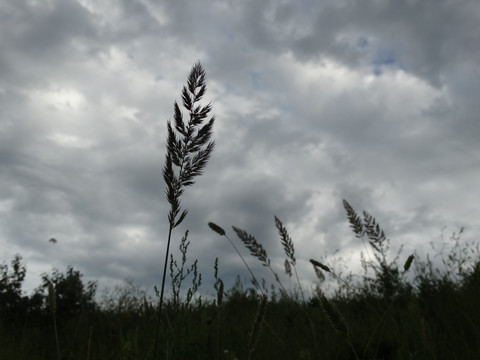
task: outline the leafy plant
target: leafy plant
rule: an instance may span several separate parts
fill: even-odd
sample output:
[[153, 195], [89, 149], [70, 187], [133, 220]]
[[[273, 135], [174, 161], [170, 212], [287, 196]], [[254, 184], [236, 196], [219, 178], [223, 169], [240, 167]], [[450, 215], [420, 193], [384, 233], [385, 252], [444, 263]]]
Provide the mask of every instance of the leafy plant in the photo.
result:
[[79, 270], [75, 270], [72, 266], [68, 266], [65, 274], [61, 273], [58, 269], [54, 269], [52, 274], [42, 274], [42, 284], [36, 291], [41, 294], [47, 291], [46, 300], [49, 304], [53, 303], [51, 298], [55, 296], [55, 313], [61, 318], [66, 318], [79, 315], [82, 311], [91, 311], [95, 309], [95, 296], [98, 282], [90, 281], [84, 284], [82, 280], [83, 275]]
[[[201, 284], [202, 277], [198, 270], [198, 260], [194, 261], [189, 268], [185, 268], [187, 260], [187, 253], [190, 242], [187, 240], [188, 236], [188, 231], [186, 231], [185, 235], [182, 239], [179, 245], [179, 249], [181, 253], [181, 261], [179, 266], [177, 259], [176, 261], [171, 253], [170, 266], [170, 271], [172, 282], [172, 301], [174, 308], [178, 310], [180, 306], [184, 307], [188, 307], [194, 296]], [[192, 287], [189, 287], [184, 300], [182, 301], [180, 292], [183, 281], [192, 273]]]

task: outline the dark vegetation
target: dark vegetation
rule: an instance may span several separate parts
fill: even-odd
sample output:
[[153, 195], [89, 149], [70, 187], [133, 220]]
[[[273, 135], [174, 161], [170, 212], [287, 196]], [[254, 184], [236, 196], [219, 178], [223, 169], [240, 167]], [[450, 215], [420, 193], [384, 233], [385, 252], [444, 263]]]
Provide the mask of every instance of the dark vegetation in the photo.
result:
[[[224, 290], [219, 274], [221, 270], [214, 266], [213, 275], [216, 281], [216, 298], [207, 301], [196, 295], [194, 275], [191, 271], [184, 289], [176, 287], [176, 295], [164, 302], [158, 346], [160, 359], [266, 359], [476, 359], [480, 351], [480, 268], [476, 248], [452, 236], [452, 246], [443, 261], [444, 269], [435, 268], [431, 260], [414, 259], [412, 263], [413, 279], [406, 281], [403, 275], [404, 269], [393, 262], [384, 267], [378, 266], [380, 273], [358, 277], [352, 276], [344, 283], [336, 278], [332, 268], [314, 260], [312, 266], [320, 275], [317, 291], [303, 302], [298, 288], [287, 293], [269, 290], [266, 305], [261, 311], [262, 296], [256, 287], [245, 287], [239, 280], [231, 289]], [[0, 359], [57, 359], [57, 336], [60, 359], [152, 359], [157, 310], [151, 299], [133, 283], [105, 294], [103, 299], [95, 301], [96, 283], [84, 283], [81, 273], [69, 266], [64, 274], [56, 270], [50, 275], [43, 275], [41, 285], [28, 297], [21, 292], [26, 269], [20, 256], [16, 256], [10, 263], [0, 266]], [[323, 296], [321, 280], [328, 277], [338, 280], [338, 285], [328, 299]], [[467, 250], [468, 259], [452, 257], [456, 250]], [[179, 270], [173, 266], [171, 280], [180, 276]], [[328, 271], [323, 270], [314, 263], [323, 265]], [[49, 284], [53, 284], [53, 292], [49, 292]], [[366, 260], [365, 267], [374, 266]], [[52, 294], [57, 304], [51, 303]]]
[[[296, 268], [297, 260], [293, 241], [281, 220], [274, 217], [280, 244], [285, 251], [284, 274], [275, 273], [279, 264], [273, 264], [261, 242], [244, 230], [232, 226], [233, 232], [254, 257], [271, 271], [272, 283], [258, 280], [242, 257], [252, 281], [248, 288], [239, 279], [232, 288], [225, 290], [217, 260], [213, 265], [212, 276], [214, 297], [206, 300], [197, 294], [203, 277], [197, 270], [197, 260], [190, 261], [188, 230], [179, 242], [181, 257], [177, 260], [166, 251], [162, 287], [157, 292], [158, 299], [153, 300], [131, 282], [105, 293], [101, 300], [96, 300], [96, 282], [83, 282], [81, 273], [69, 266], [64, 274], [56, 269], [50, 274], [43, 274], [38, 288], [29, 297], [21, 290], [27, 269], [20, 255], [0, 266], [0, 360], [73, 359], [314, 359], [477, 359], [480, 353], [480, 263], [478, 243], [462, 241], [463, 228], [451, 236], [448, 246], [439, 250], [433, 247], [436, 262], [429, 256], [422, 260], [415, 253], [404, 256], [400, 251], [392, 257], [389, 250], [390, 241], [374, 217], [365, 211], [360, 215], [344, 200], [346, 216], [354, 234], [365, 246], [361, 258], [363, 273], [342, 275], [335, 260], [309, 259], [318, 280], [315, 291], [307, 293]], [[175, 126], [168, 125], [169, 134], [164, 178], [167, 185], [167, 199], [172, 208], [169, 214], [169, 245], [173, 229], [179, 225], [188, 213], [180, 208], [180, 198], [186, 187], [193, 184], [193, 178], [201, 174], [213, 149], [213, 142], [209, 142], [214, 119], [200, 127], [211, 107], [193, 106], [205, 93], [203, 68], [196, 64], [182, 93], [183, 105], [190, 113], [190, 121], [184, 125], [179, 107], [175, 104]], [[234, 242], [223, 228], [213, 223], [209, 223], [213, 236], [225, 237], [241, 257]], [[293, 289], [286, 289], [281, 280], [288, 276], [297, 284]], [[163, 299], [165, 280], [168, 276], [171, 286], [170, 297]]]

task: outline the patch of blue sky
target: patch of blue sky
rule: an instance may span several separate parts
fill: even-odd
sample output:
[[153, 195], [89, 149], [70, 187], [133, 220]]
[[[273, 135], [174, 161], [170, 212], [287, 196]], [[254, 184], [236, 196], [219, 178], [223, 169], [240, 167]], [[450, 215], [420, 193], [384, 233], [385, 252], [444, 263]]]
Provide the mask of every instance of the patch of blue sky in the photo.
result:
[[250, 79], [251, 83], [255, 89], [259, 89], [261, 85], [261, 79], [262, 77], [260, 73], [255, 71], [250, 71], [249, 74]]
[[362, 36], [359, 36], [357, 40], [357, 46], [362, 49], [367, 47], [369, 46], [369, 42], [367, 38]]
[[382, 74], [384, 67], [395, 67], [404, 70], [399, 60], [394, 51], [380, 48], [376, 50], [375, 56], [372, 62], [373, 67], [373, 71], [376, 76], [380, 76]]

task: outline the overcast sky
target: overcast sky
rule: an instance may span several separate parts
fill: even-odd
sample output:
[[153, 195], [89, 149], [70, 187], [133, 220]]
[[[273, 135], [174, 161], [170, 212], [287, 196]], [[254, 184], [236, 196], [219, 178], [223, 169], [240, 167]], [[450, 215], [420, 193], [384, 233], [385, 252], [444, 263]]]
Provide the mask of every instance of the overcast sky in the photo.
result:
[[[357, 268], [362, 245], [349, 229], [341, 199], [345, 199], [360, 213], [365, 209], [375, 216], [396, 249], [403, 243], [402, 263], [413, 250], [424, 254], [432, 240], [440, 247], [442, 227], [447, 234], [465, 226], [464, 239], [476, 240], [479, 232], [480, 205], [480, 3], [476, 0], [312, 0], [290, 1], [261, 0], [173, 1], [123, 0], [1, 0], [0, 13], [0, 262], [10, 262], [16, 253], [22, 254], [28, 273], [25, 288], [28, 292], [40, 283], [40, 274], [71, 265], [83, 272], [86, 280], [99, 280], [101, 287], [128, 278], [149, 289], [160, 283], [168, 229], [163, 170], [167, 120], [173, 117], [173, 101], [181, 101], [181, 90], [192, 66], [199, 60], [206, 70], [208, 89], [204, 99], [212, 102], [216, 147], [204, 173], [182, 198], [182, 206], [190, 211], [185, 221], [174, 232], [172, 248], [178, 256], [178, 243], [186, 229], [190, 230], [189, 260], [198, 259], [204, 282], [202, 292], [212, 292], [213, 262], [219, 257], [219, 274], [229, 286], [238, 273], [246, 282], [249, 274], [228, 242], [207, 228], [210, 220], [225, 228], [232, 240], [238, 241], [230, 226], [238, 226], [255, 236], [266, 249], [273, 266], [287, 285], [292, 283], [283, 274], [284, 255], [274, 223], [274, 214], [284, 222], [294, 242], [299, 275], [307, 288], [315, 276], [307, 259], [327, 259], [324, 254], [344, 256]], [[237, 242], [250, 266], [270, 284], [274, 281], [269, 273]]]

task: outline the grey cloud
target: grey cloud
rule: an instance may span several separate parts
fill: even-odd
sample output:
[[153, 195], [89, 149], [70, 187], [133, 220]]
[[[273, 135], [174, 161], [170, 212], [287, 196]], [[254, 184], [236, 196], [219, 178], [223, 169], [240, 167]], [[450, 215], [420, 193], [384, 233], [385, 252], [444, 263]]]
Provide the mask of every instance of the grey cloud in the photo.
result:
[[4, 45], [8, 44], [10, 52], [14, 49], [21, 53], [29, 53], [32, 58], [41, 59], [48, 62], [54, 60], [54, 54], [60, 51], [64, 56], [68, 56], [67, 48], [76, 39], [82, 40], [91, 39], [97, 36], [97, 31], [91, 14], [76, 1], [57, 1], [43, 5], [20, 1], [7, 4], [3, 14], [2, 30], [5, 41]]
[[[208, 72], [206, 101], [211, 101], [217, 118], [215, 129], [216, 148], [203, 176], [182, 197], [182, 207], [190, 211], [183, 225], [174, 231], [173, 254], [178, 257], [178, 243], [187, 228], [190, 232], [191, 259], [198, 258], [208, 290], [215, 258], [219, 257], [221, 275], [230, 285], [237, 274], [248, 281], [248, 274], [229, 244], [208, 228], [208, 220], [223, 226], [257, 272], [273, 283], [257, 260], [250, 257], [231, 229], [234, 224], [255, 236], [264, 245], [280, 273], [284, 256], [272, 217], [277, 215], [292, 233], [302, 274], [308, 282], [314, 277], [307, 258], [340, 250], [343, 257], [362, 248], [348, 227], [341, 199], [346, 198], [358, 212], [365, 209], [377, 217], [391, 239], [408, 239], [410, 247], [422, 247], [426, 235], [436, 233], [443, 223], [469, 225], [478, 210], [468, 201], [478, 196], [478, 83], [476, 35], [479, 6], [472, 1], [446, 2], [330, 2], [218, 1], [209, 3], [181, 1], [157, 2], [122, 1], [90, 3], [88, 8], [75, 1], [52, 1], [50, 6], [35, 8], [23, 1], [1, 6], [0, 105], [1, 249], [20, 249], [34, 269], [72, 264], [90, 276], [108, 281], [129, 276], [150, 287], [158, 282], [164, 254], [168, 210], [161, 171], [164, 162], [166, 120], [172, 117], [172, 102], [178, 99], [190, 66], [199, 58]], [[67, 89], [82, 98], [81, 105], [74, 105]], [[55, 246], [46, 242], [52, 237], [59, 238]]]
[[[320, 12], [312, 33], [299, 40], [297, 50], [301, 53], [317, 56], [323, 54], [332, 55], [339, 61], [350, 59], [346, 64], [355, 65], [362, 58], [370, 62], [375, 53], [384, 49], [392, 51], [396, 62], [407, 71], [415, 74], [438, 86], [443, 83], [445, 72], [452, 63], [452, 59], [464, 59], [460, 63], [478, 58], [478, 50], [474, 45], [476, 36], [473, 30], [480, 14], [478, 8], [470, 1], [462, 1], [455, 3], [446, 1], [398, 2], [390, 4], [367, 1], [349, 3], [344, 6], [325, 6]], [[359, 50], [355, 49], [357, 38], [352, 39], [350, 43], [337, 42], [334, 38], [340, 34], [350, 35], [352, 32], [372, 41], [363, 50], [368, 52], [361, 57]]]

